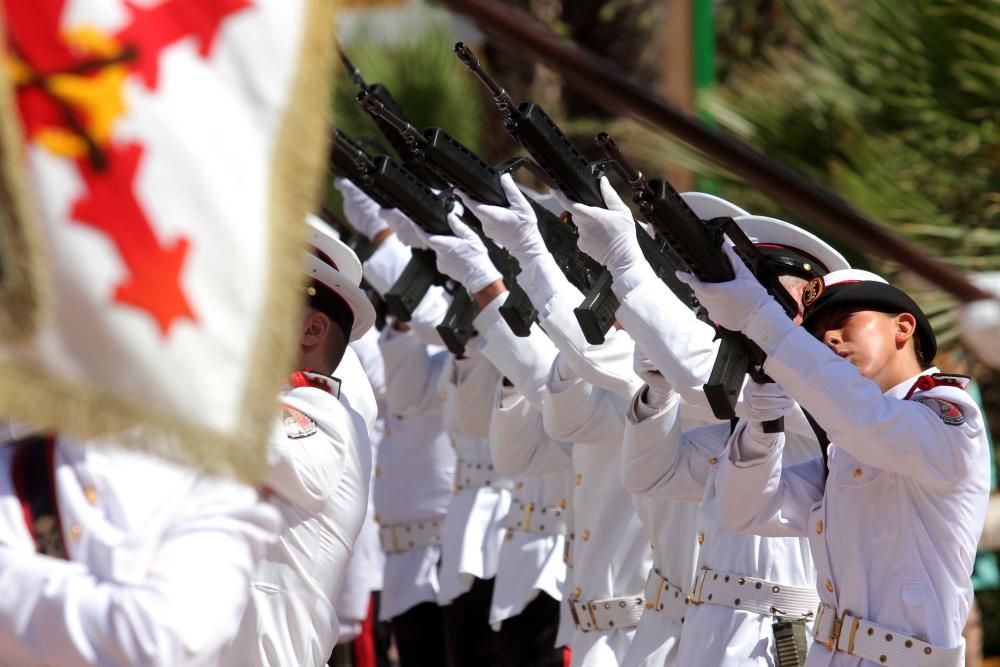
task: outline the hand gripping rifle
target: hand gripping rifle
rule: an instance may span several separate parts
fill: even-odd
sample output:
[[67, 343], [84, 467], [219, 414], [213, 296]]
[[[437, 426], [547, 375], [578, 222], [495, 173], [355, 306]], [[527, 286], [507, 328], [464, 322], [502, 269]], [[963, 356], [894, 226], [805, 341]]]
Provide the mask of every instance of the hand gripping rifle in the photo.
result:
[[[412, 161], [407, 167], [417, 164], [433, 170], [445, 181], [470, 186], [469, 192], [473, 197], [494, 186], [499, 189], [499, 172], [492, 170], [475, 155], [445, 132], [436, 128], [426, 130], [424, 135], [403, 118], [395, 114], [377, 98], [363, 90], [358, 96], [358, 100], [364, 110], [375, 119], [389, 124], [397, 135], [403, 138], [411, 148]], [[464, 222], [477, 233], [484, 242], [491, 260], [500, 271], [509, 289], [508, 297], [500, 309], [501, 315], [515, 334], [523, 337], [529, 335], [531, 324], [537, 320], [537, 312], [527, 295], [515, 280], [521, 268], [515, 258], [485, 235], [480, 222], [467, 210], [462, 217]], [[452, 235], [452, 230], [446, 226], [445, 230], [423, 228], [430, 233]], [[484, 181], [484, 169], [495, 178], [495, 183], [489, 180]], [[425, 134], [431, 135], [431, 139], [425, 138]]]
[[[413, 150], [408, 142], [385, 120], [373, 116], [374, 122], [410, 171], [414, 173], [419, 179], [432, 188], [442, 190], [448, 187], [448, 183], [438, 175], [424, 166], [414, 159]], [[377, 100], [388, 110], [400, 118], [406, 119], [406, 115], [386, 87], [380, 83], [367, 84], [357, 67], [351, 62], [343, 51], [338, 49], [341, 60], [349, 77], [357, 86], [361, 92]]]
[[[338, 232], [341, 241], [353, 251], [363, 265], [375, 251], [375, 246], [363, 235], [359, 233], [350, 225], [324, 206], [318, 216], [326, 223]], [[387, 310], [387, 306], [383, 298], [370, 284], [363, 276], [359, 286], [363, 290], [375, 309], [376, 315], [375, 327], [380, 330], [384, 327]]]
[[[718, 218], [705, 222], [700, 220], [666, 179], [646, 180], [640, 171], [630, 164], [610, 136], [601, 132], [596, 140], [633, 191], [633, 198], [664, 244], [680, 261], [685, 269], [703, 282], [725, 282], [734, 279], [732, 267], [722, 248], [725, 236], [731, 240], [737, 253], [761, 283], [792, 318], [798, 313], [798, 303], [780, 283], [778, 274], [759, 250], [731, 218]], [[745, 377], [748, 373], [756, 382], [772, 382], [762, 370], [766, 355], [756, 344], [741, 333], [717, 327], [717, 334], [721, 342], [714, 367], [704, 391], [715, 416], [721, 420], [735, 417], [735, 406]], [[764, 423], [765, 432], [773, 433], [783, 431], [783, 418]]]
[[[455, 202], [452, 196], [438, 197], [411, 173], [386, 155], [370, 156], [341, 131], [336, 129], [334, 138], [335, 150], [351, 153], [365, 191], [376, 193], [380, 205], [398, 209], [427, 229], [440, 229], [450, 231], [446, 217]], [[412, 258], [395, 284], [385, 293], [384, 298], [392, 314], [402, 321], [409, 321], [415, 309], [432, 285], [444, 285], [452, 294], [453, 299], [444, 320], [436, 329], [449, 351], [458, 356], [464, 353], [465, 344], [474, 333], [473, 321], [479, 310], [477, 304], [463, 287], [456, 285], [437, 270], [433, 251], [412, 249]]]
[[[504, 114], [504, 124], [509, 133], [523, 146], [559, 189], [573, 200], [589, 206], [605, 207], [598, 182], [604, 171], [606, 163], [590, 163], [586, 159], [540, 106], [528, 100], [517, 105], [505, 89], [498, 84], [484, 69], [472, 51], [460, 42], [455, 45], [456, 55], [488, 88], [498, 109]], [[613, 323], [619, 303], [611, 289], [612, 279], [607, 269], [596, 273], [584, 300], [574, 311], [586, 339], [592, 344], [600, 344]], [[672, 273], [675, 269], [657, 247], [649, 235], [644, 233], [636, 234], [642, 251], [658, 273]], [[677, 280], [682, 300], [690, 301], [690, 290]]]

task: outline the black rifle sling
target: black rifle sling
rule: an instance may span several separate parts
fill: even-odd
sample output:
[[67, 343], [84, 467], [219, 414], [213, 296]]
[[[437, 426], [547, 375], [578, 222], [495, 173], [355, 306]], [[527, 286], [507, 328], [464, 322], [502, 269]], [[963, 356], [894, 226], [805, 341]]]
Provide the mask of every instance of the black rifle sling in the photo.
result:
[[816, 421], [809, 412], [802, 408], [802, 411], [816, 438], [820, 446], [824, 470], [824, 483], [829, 472], [828, 463], [828, 449], [830, 442], [826, 432]]
[[17, 449], [13, 457], [12, 475], [16, 492], [24, 512], [25, 521], [38, 553], [57, 558], [67, 558], [55, 490], [54, 465], [54, 438], [46, 436], [31, 436], [7, 445]]

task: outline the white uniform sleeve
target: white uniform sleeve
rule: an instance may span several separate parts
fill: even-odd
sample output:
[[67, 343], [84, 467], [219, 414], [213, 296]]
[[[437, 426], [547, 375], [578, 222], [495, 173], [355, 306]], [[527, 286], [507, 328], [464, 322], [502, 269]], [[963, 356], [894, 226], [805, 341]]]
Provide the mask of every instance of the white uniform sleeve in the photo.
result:
[[[865, 464], [910, 477], [925, 484], [946, 486], [965, 476], [977, 462], [983, 426], [979, 409], [966, 392], [956, 388], [937, 387], [910, 400], [902, 400], [884, 395], [874, 382], [862, 376], [853, 365], [838, 356], [803, 329], [794, 328], [781, 340], [765, 364], [765, 371], [806, 409], [827, 432], [831, 441]], [[960, 410], [964, 421], [954, 425], [944, 422], [933, 400], [924, 405], [920, 398], [941, 398]]]
[[[587, 445], [621, 446], [624, 423], [625, 401], [612, 393], [578, 378], [563, 380], [550, 378], [548, 395], [543, 404], [544, 427], [550, 437], [558, 441]], [[558, 359], [552, 370], [552, 376], [558, 375]]]
[[491, 457], [495, 468], [503, 475], [516, 476], [545, 474], [563, 471], [572, 468], [571, 445], [552, 440], [545, 431], [542, 413], [513, 388], [507, 393], [498, 386], [497, 399], [494, 403], [490, 421], [489, 442]]
[[517, 389], [537, 411], [541, 411], [547, 391], [548, 378], [558, 351], [544, 333], [537, 327], [532, 326], [529, 336], [524, 338], [516, 336], [502, 319], [499, 309], [506, 297], [506, 293], [499, 296], [481, 310], [475, 321], [476, 328], [485, 342], [481, 352]]
[[292, 419], [292, 425], [287, 428], [279, 423], [273, 430], [268, 450], [268, 470], [266, 484], [274, 493], [290, 503], [311, 511], [319, 511], [331, 494], [335, 492], [344, 471], [347, 459], [346, 450], [353, 443], [367, 441], [357, 430], [357, 426], [347, 410], [338, 400], [320, 389], [303, 386], [282, 397], [283, 410], [290, 408], [309, 419], [321, 412], [323, 417], [304, 428]]
[[764, 456], [750, 460], [742, 460], [738, 455], [739, 439], [745, 437], [747, 424], [742, 422], [730, 440], [730, 447], [721, 458], [720, 467], [715, 479], [716, 504], [722, 525], [726, 530], [770, 537], [808, 537], [810, 513], [813, 506], [822, 499], [824, 492], [824, 465], [821, 457], [788, 467], [782, 467], [784, 435], [780, 436], [776, 445], [772, 446]]
[[447, 350], [427, 346], [412, 332], [398, 332], [386, 327], [380, 340], [384, 362], [387, 391], [387, 403], [392, 414], [406, 416], [440, 414], [441, 402], [438, 396], [439, 382], [448, 357]]
[[154, 551], [152, 562], [141, 579], [122, 581], [93, 573], [82, 563], [55, 559], [0, 544], [0, 662], [9, 665], [45, 664], [72, 667], [99, 665], [106, 667], [167, 667], [210, 663], [235, 635], [247, 603], [253, 569], [281, 527], [277, 511], [259, 500], [256, 490], [220, 480], [200, 479], [191, 484], [166, 488], [163, 477], [150, 480], [149, 493], [164, 490], [187, 497], [182, 510], [156, 544], [142, 545]]
[[452, 360], [456, 370], [455, 413], [455, 427], [460, 435], [472, 438], [486, 438], [489, 432], [492, 406], [496, 388], [500, 380], [500, 373], [479, 350], [482, 340], [467, 346], [465, 357]]
[[621, 459], [623, 487], [635, 495], [694, 501], [702, 501], [710, 467], [721, 455], [728, 435], [729, 423], [722, 423], [682, 432], [679, 412], [680, 398], [675, 393], [658, 413], [641, 421], [636, 416], [636, 397], [630, 406], [626, 418], [624, 444]]
[[550, 255], [525, 266], [519, 279], [539, 311], [539, 324], [559, 350], [564, 360], [581, 378], [613, 393], [627, 401], [643, 383], [634, 372], [633, 365], [634, 343], [628, 334], [620, 330], [611, 330], [602, 345], [591, 345], [586, 340], [572, 309], [582, 301], [583, 295], [566, 279]]

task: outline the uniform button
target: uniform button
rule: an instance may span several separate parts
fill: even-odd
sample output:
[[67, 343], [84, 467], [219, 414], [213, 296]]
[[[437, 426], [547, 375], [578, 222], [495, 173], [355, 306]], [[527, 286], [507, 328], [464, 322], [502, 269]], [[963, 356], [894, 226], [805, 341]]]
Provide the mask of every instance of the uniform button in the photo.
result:
[[377, 512], [374, 516], [374, 521], [377, 523], [381, 523], [381, 518], [379, 514]]
[[856, 468], [853, 473], [854, 478], [861, 478], [863, 474], [862, 470], [860, 468]]
[[522, 490], [524, 485], [523, 484], [522, 482], [518, 482], [515, 486], [515, 490], [520, 491]]
[[573, 597], [577, 599], [578, 599], [582, 596], [582, 590], [580, 586], [576, 587], [573, 593]]
[[566, 499], [562, 498], [559, 503], [559, 505], [560, 509], [564, 510], [566, 509], [568, 504]]
[[823, 531], [823, 521], [821, 520], [817, 520], [815, 529], [817, 534], [821, 534]]
[[70, 539], [74, 542], [78, 541], [82, 533], [82, 527], [78, 524], [73, 524], [70, 528]]
[[710, 465], [716, 465], [718, 462], [718, 458], [713, 456], [709, 460]]
[[387, 426], [384, 430], [383, 436], [387, 438], [392, 436], [392, 429], [388, 427]]
[[588, 529], [587, 531], [586, 528], [582, 533], [580, 538], [584, 541], [589, 541], [590, 534]]
[[833, 593], [834, 588], [833, 587], [832, 581], [829, 579], [827, 579], [825, 585], [826, 588], [828, 592]]
[[457, 484], [454, 487], [454, 491], [456, 494], [461, 491], [462, 488], [461, 485]]
[[705, 538], [705, 536], [703, 532], [699, 532], [697, 536], [697, 540], [699, 545], [703, 545]]
[[514, 536], [512, 531], [508, 530], [505, 535], [505, 539], [506, 541], [510, 541], [512, 540]]
[[439, 395], [439, 398], [441, 402], [442, 402], [446, 401], [447, 397], [447, 392], [446, 392], [442, 390]]
[[578, 473], [575, 479], [575, 483], [578, 487], [582, 482], [582, 474]]
[[84, 490], [85, 497], [89, 504], [93, 505], [96, 503], [98, 496], [98, 492], [94, 486], [87, 486]]
[[381, 470], [379, 466], [376, 466], [375, 471], [375, 477], [378, 478], [381, 476]]

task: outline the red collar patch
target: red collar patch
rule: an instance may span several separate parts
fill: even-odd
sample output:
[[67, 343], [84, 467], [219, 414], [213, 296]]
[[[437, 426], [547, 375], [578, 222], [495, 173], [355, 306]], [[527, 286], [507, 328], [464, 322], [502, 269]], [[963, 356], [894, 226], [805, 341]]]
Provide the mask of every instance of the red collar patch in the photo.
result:
[[293, 372], [288, 378], [287, 383], [290, 387], [296, 388], [305, 387], [311, 387], [323, 390], [339, 398], [341, 389], [341, 381], [337, 378], [319, 373], [307, 369]]

